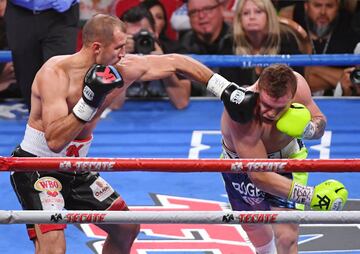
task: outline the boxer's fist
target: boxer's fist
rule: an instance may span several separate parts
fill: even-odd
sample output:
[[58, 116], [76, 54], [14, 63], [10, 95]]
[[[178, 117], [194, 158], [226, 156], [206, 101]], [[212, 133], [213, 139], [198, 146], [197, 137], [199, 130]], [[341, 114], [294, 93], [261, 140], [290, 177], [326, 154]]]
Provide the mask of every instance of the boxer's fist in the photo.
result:
[[241, 123], [245, 123], [249, 121], [253, 118], [255, 108], [257, 104], [258, 94], [240, 87], [234, 83], [230, 82], [218, 74], [214, 74], [209, 80], [207, 85], [207, 89], [222, 100], [227, 111], [231, 118], [235, 121]]
[[257, 104], [258, 94], [240, 87], [233, 83], [230, 84], [224, 91], [221, 96], [221, 98], [228, 113], [233, 120], [240, 123], [246, 123], [254, 118], [254, 111]]
[[293, 181], [292, 184], [288, 199], [297, 203], [304, 204], [308, 206], [313, 210], [323, 211], [327, 211], [342, 210], [347, 200], [348, 192], [345, 187], [342, 183], [336, 180], [327, 180], [314, 187], [302, 185]]
[[124, 85], [123, 79], [121, 75], [116, 68], [110, 65], [101, 65], [95, 64], [88, 70], [85, 76], [84, 81], [84, 85], [82, 93], [82, 97], [73, 109], [73, 113], [80, 119], [86, 122], [91, 120], [94, 115], [99, 107], [100, 107], [106, 96], [108, 94], [114, 89], [120, 87]]
[[276, 124], [277, 129], [282, 132], [292, 137], [301, 138], [304, 134], [309, 135], [314, 131], [313, 125], [311, 121], [311, 115], [309, 110], [303, 105], [299, 103], [292, 103], [288, 110], [279, 118]]
[[110, 65], [106, 66], [102, 65], [93, 65], [88, 71], [85, 76], [84, 81], [84, 85], [82, 97], [87, 104], [93, 107], [99, 107], [106, 96], [109, 93], [115, 88], [123, 86], [123, 81], [122, 77], [116, 68]]
[[314, 187], [313, 196], [311, 200], [310, 207], [312, 210], [331, 211], [337, 211], [342, 210], [347, 200], [348, 192], [345, 187], [342, 183], [336, 180], [327, 180]]

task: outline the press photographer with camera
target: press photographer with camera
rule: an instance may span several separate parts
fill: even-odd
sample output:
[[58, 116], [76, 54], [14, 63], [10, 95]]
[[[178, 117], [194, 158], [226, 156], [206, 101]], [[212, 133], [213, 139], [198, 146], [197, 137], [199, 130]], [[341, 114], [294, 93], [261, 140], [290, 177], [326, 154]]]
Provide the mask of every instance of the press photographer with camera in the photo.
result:
[[[155, 27], [155, 22], [150, 12], [142, 6], [136, 6], [126, 11], [120, 19], [125, 23], [126, 28], [126, 32], [128, 36], [126, 44], [126, 52], [133, 54], [157, 54], [172, 53], [170, 52], [164, 52], [154, 31]], [[150, 98], [169, 97], [169, 99], [176, 109], [182, 109], [188, 106], [190, 95], [190, 80], [182, 79], [175, 75], [169, 76], [169, 78], [147, 82], [138, 82], [129, 87], [126, 93], [126, 97], [131, 98]], [[110, 109], [117, 109], [121, 107], [126, 99], [124, 94], [122, 98], [117, 98], [111, 106]]]
[[[338, 97], [341, 96], [360, 96], [360, 65], [357, 66], [344, 69], [343, 73], [334, 91], [334, 96]], [[359, 42], [356, 47], [354, 51], [354, 54], [359, 54], [360, 56], [360, 42]]]

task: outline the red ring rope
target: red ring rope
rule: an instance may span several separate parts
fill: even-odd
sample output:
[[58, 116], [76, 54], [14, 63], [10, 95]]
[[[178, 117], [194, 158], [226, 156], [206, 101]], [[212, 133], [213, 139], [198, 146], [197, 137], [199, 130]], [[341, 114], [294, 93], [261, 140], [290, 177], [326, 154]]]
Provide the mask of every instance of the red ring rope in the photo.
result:
[[152, 159], [140, 158], [136, 159], [132, 158], [76, 158], [72, 157], [58, 158], [38, 158], [0, 157], [0, 171], [49, 171], [56, 170], [72, 172], [75, 171], [101, 171], [105, 172], [116, 171], [147, 171], [170, 172], [244, 172], [252, 171], [267, 172], [360, 172], [360, 159], [309, 159], [305, 160], [289, 159], [215, 159]]

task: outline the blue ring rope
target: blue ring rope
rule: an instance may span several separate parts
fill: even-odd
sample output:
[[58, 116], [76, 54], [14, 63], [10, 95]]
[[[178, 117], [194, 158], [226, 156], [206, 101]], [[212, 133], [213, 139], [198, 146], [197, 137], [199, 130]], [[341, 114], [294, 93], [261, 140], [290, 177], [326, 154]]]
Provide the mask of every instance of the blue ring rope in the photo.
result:
[[[210, 67], [242, 67], [267, 66], [274, 63], [280, 63], [287, 64], [291, 66], [317, 66], [315, 65], [324, 66], [352, 66], [360, 64], [360, 54], [316, 54], [312, 55], [302, 54], [297, 55], [242, 55], [244, 56], [236, 55], [188, 55], [198, 60], [206, 65]], [[11, 51], [0, 51], [0, 62], [8, 62], [12, 60]]]

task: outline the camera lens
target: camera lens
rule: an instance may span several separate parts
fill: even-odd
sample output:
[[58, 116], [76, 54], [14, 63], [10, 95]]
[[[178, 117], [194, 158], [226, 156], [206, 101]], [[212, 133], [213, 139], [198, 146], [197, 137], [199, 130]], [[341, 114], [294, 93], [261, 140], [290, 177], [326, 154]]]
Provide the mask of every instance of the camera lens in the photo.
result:
[[147, 54], [151, 53], [155, 48], [155, 46], [154, 39], [152, 35], [149, 31], [142, 29], [144, 30], [140, 30], [134, 37], [135, 45], [135, 49], [136, 53]]
[[352, 71], [350, 75], [350, 79], [352, 83], [352, 84], [359, 85], [360, 85], [360, 68], [356, 68], [356, 69]]

